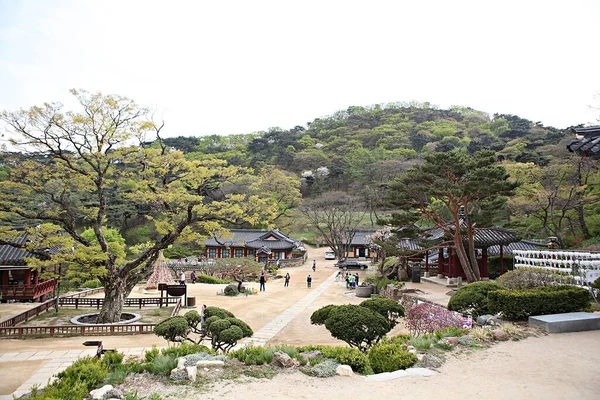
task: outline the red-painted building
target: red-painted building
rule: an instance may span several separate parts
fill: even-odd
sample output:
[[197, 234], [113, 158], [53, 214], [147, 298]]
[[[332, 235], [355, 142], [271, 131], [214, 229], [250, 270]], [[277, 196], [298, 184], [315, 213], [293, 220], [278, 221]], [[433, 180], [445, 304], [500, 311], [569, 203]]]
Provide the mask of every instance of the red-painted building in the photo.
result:
[[54, 295], [57, 282], [56, 278], [47, 279], [45, 280], [40, 277], [40, 270], [30, 268], [26, 264], [26, 259], [36, 257], [36, 255], [23, 248], [19, 247], [26, 244], [28, 235], [24, 230], [22, 234], [11, 242], [19, 246], [4, 245], [0, 245], [0, 289], [1, 301], [5, 302], [9, 300], [26, 301], [42, 301]]
[[218, 238], [214, 237], [209, 239], [205, 242], [205, 251], [204, 256], [209, 259], [253, 257], [258, 262], [264, 263], [265, 261], [272, 260], [292, 258], [293, 251], [302, 247], [302, 243], [289, 237], [278, 230], [230, 229], [231, 236], [227, 238]]

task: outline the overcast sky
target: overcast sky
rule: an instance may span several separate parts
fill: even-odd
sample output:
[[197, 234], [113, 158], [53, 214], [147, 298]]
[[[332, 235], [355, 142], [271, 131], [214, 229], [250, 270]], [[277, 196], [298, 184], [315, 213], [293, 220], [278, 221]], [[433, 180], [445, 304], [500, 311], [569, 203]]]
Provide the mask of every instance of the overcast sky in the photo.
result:
[[490, 113], [509, 113], [560, 128], [596, 121], [600, 115], [600, 97], [600, 0], [529, 1], [347, 1], [220, 1], [0, 0], [0, 110], [27, 107], [47, 101], [71, 102], [68, 89], [75, 88], [124, 95], [152, 108], [166, 121], [166, 136], [248, 133], [276, 126], [286, 129], [351, 106], [401, 101], [428, 101], [439, 106], [464, 105]]

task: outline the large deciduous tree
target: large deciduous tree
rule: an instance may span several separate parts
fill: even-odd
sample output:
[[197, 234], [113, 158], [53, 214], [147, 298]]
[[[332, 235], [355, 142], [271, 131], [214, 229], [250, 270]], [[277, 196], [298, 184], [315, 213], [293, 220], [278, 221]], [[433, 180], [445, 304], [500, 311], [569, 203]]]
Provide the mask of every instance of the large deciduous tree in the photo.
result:
[[[216, 159], [186, 160], [181, 152], [175, 151], [158, 141], [151, 147], [142, 146], [146, 133], [159, 136], [161, 128], [147, 119], [147, 110], [120, 96], [96, 94], [72, 90], [82, 110], [64, 112], [61, 104], [46, 104], [26, 110], [0, 112], [0, 119], [6, 122], [11, 135], [21, 135], [20, 143], [27, 150], [41, 151], [47, 157], [21, 163], [13, 168], [0, 189], [0, 211], [36, 223], [43, 222], [51, 224], [40, 235], [60, 250], [53, 260], [39, 262], [69, 261], [71, 266], [94, 272], [105, 288], [105, 300], [99, 316], [99, 322], [114, 322], [119, 320], [124, 300], [137, 282], [148, 276], [161, 250], [180, 240], [189, 241], [222, 230], [223, 223], [256, 222], [258, 214], [267, 215], [255, 207], [256, 197], [237, 193], [235, 182], [249, 172]], [[130, 251], [121, 240], [111, 244], [107, 234], [120, 226], [109, 226], [110, 207], [115, 204], [126, 204], [147, 220], [157, 234], [157, 238], [140, 252]], [[9, 240], [0, 243], [23, 247]], [[50, 234], [52, 227], [61, 229]]]
[[327, 245], [335, 252], [337, 258], [340, 260], [345, 258], [347, 250], [355, 235], [358, 227], [365, 215], [364, 205], [360, 199], [342, 192], [329, 192], [327, 194], [306, 202], [300, 208], [302, 212], [307, 218], [309, 222], [322, 236]]
[[[390, 203], [404, 210], [419, 210], [421, 216], [445, 232], [452, 240], [462, 267], [469, 282], [481, 280], [474, 244], [474, 226], [477, 215], [487, 204], [502, 196], [510, 195], [517, 184], [508, 181], [509, 176], [503, 166], [497, 164], [495, 153], [490, 151], [484, 151], [469, 155], [459, 149], [445, 153], [438, 153], [427, 155], [422, 165], [413, 167], [390, 185]], [[460, 213], [464, 209], [464, 218]], [[467, 228], [462, 229], [462, 223]]]

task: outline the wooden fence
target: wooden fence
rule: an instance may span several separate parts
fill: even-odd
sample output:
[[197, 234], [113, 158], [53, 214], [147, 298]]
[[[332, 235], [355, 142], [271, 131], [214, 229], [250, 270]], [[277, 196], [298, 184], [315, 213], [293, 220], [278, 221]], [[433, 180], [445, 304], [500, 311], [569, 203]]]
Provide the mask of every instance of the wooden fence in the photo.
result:
[[44, 326], [0, 327], [0, 338], [47, 337], [70, 336], [99, 336], [122, 335], [145, 334], [152, 333], [156, 324], [112, 324], [108, 325], [74, 325]]
[[[140, 309], [146, 306], [167, 306], [170, 304], [176, 304], [180, 299], [177, 297], [166, 297], [162, 298], [127, 298], [124, 303], [124, 307], [137, 307]], [[100, 309], [104, 302], [104, 298], [62, 298], [61, 296], [59, 305], [65, 307], [72, 306], [78, 309], [79, 307]]]

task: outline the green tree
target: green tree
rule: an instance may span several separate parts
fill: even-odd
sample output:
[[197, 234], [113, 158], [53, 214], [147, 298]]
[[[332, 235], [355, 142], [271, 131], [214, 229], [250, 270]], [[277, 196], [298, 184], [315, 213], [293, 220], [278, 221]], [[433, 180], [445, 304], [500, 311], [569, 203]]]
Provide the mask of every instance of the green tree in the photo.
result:
[[[141, 146], [144, 135], [152, 133], [159, 137], [161, 127], [145, 119], [148, 111], [128, 99], [118, 96], [72, 90], [81, 108], [80, 112], [63, 112], [62, 105], [55, 103], [12, 112], [3, 111], [0, 116], [14, 134], [21, 136], [20, 144], [44, 152], [45, 160], [30, 160], [14, 167], [0, 189], [0, 210], [31, 222], [47, 222], [60, 229], [61, 234], [43, 235], [46, 241], [55, 240], [62, 250], [51, 260], [40, 260], [51, 264], [61, 260], [73, 262], [83, 268], [100, 269], [98, 276], [105, 288], [105, 300], [99, 316], [99, 322], [114, 322], [119, 320], [124, 300], [136, 284], [149, 275], [160, 251], [179, 241], [189, 242], [223, 231], [223, 223], [256, 223], [259, 215], [255, 208], [256, 198], [235, 191], [235, 182], [249, 172], [216, 159], [197, 161], [186, 160], [181, 152], [172, 149], [159, 142], [150, 147]], [[131, 205], [144, 216], [158, 236], [151, 246], [139, 254], [124, 257], [109, 244], [107, 233], [109, 191], [114, 194], [112, 201]], [[94, 236], [81, 234], [81, 226], [89, 226]]]
[[[448, 153], [436, 153], [427, 155], [423, 164], [412, 168], [390, 185], [389, 203], [405, 210], [419, 210], [420, 216], [444, 231], [447, 236], [451, 237], [458, 257], [469, 282], [481, 280], [474, 244], [474, 217], [481, 208], [481, 204], [498, 197], [512, 194], [516, 184], [508, 180], [509, 176], [501, 165], [497, 164], [495, 153], [487, 151], [478, 152], [471, 156], [463, 151], [456, 150]], [[462, 229], [461, 224], [466, 225], [466, 231]], [[462, 209], [464, 213], [464, 220], [461, 214]]]

